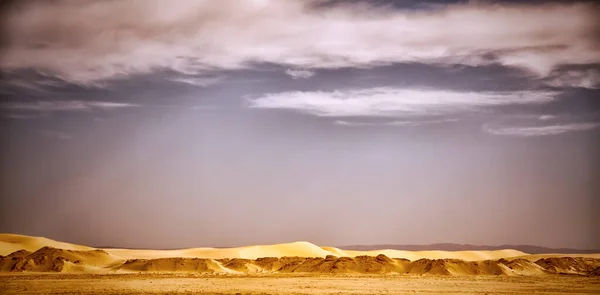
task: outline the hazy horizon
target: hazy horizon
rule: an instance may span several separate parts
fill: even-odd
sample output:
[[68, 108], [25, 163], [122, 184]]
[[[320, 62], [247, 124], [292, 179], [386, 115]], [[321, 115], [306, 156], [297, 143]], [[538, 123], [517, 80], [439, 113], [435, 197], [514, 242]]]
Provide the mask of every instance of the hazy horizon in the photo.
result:
[[39, 236], [85, 245], [142, 248], [223, 247], [305, 241], [324, 246], [393, 244], [414, 245], [445, 243], [480, 245], [531, 245], [555, 248], [600, 249], [600, 37], [599, 5], [590, 1], [296, 1], [195, 1], [128, 0], [122, 1], [14, 1], [3, 7], [0, 94], [0, 149], [2, 172], [0, 176], [0, 232]]

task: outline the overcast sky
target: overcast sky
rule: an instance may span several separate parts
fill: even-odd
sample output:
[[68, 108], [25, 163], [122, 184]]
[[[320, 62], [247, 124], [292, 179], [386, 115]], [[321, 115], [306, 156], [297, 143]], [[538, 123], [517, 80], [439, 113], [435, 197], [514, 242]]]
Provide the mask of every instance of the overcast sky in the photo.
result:
[[459, 243], [495, 245], [528, 244], [553, 247], [600, 248], [600, 6], [590, 1], [451, 1], [183, 0], [57, 1], [15, 1], [4, 6], [2, 20], [0, 129], [1, 143], [0, 232], [35, 235], [87, 245], [165, 248], [265, 244], [305, 240], [321, 245]]

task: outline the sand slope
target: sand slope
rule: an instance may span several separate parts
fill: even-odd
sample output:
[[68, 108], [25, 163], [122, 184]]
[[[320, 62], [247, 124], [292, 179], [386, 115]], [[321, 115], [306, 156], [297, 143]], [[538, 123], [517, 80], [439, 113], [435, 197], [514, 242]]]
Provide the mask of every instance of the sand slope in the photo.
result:
[[104, 249], [110, 253], [128, 259], [132, 258], [143, 259], [163, 258], [168, 257], [201, 258], [221, 259], [224, 258], [235, 258], [254, 259], [262, 257], [279, 257], [288, 256], [311, 257], [324, 257], [332, 253], [308, 242], [295, 242], [293, 243], [252, 246], [232, 248], [195, 248], [176, 250], [141, 250], [119, 249]]
[[12, 234], [0, 234], [0, 255], [7, 255], [14, 252], [18, 250], [26, 250], [32, 252], [36, 251], [41, 248], [46, 246], [68, 250], [93, 250], [94, 248], [90, 247], [67, 243], [60, 242], [49, 239], [42, 237], [35, 237], [22, 235]]
[[147, 259], [171, 257], [200, 258], [220, 259], [229, 258], [256, 259], [262, 257], [287, 257], [291, 256], [306, 257], [319, 257], [323, 258], [329, 255], [341, 257], [372, 256], [376, 256], [382, 254], [392, 258], [400, 258], [412, 260], [416, 260], [425, 258], [430, 259], [460, 259], [470, 261], [516, 257], [526, 255], [526, 253], [514, 250], [480, 251], [421, 251], [415, 252], [395, 250], [359, 251], [348, 251], [331, 247], [319, 247], [308, 242], [296, 242], [292, 243], [241, 247], [235, 248], [196, 248], [177, 250], [139, 250], [117, 249], [104, 249], [105, 251], [125, 259], [135, 258], [142, 259]]

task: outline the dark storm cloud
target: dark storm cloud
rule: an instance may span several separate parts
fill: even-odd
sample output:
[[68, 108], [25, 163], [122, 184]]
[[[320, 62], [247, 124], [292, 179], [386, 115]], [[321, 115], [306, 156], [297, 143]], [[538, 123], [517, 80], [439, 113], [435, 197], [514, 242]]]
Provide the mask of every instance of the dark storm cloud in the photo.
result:
[[324, 68], [367, 67], [400, 62], [412, 62], [448, 64], [483, 65], [493, 62], [512, 67], [519, 67], [545, 77], [557, 66], [568, 64], [585, 64], [600, 61], [597, 34], [599, 23], [595, 16], [599, 7], [589, 3], [498, 5], [482, 3], [465, 3], [450, 5], [431, 11], [386, 10], [380, 7], [364, 4], [360, 10], [353, 5], [340, 5], [320, 11], [310, 9], [311, 5], [320, 1], [274, 1], [266, 0], [244, 1], [180, 1], [167, 5], [160, 1], [127, 0], [98, 2], [88, 1], [28, 1], [16, 6], [6, 18], [6, 41], [0, 67], [7, 69], [35, 69], [73, 83], [88, 85], [102, 85], [102, 81], [165, 69], [187, 74], [199, 74], [220, 70], [248, 68], [253, 63], [274, 63], [304, 70]]
[[[385, 103], [398, 105], [417, 89], [440, 96], [439, 104], [455, 104], [445, 93], [474, 97], [472, 91], [485, 92], [478, 96], [501, 93], [507, 99], [493, 104], [507, 107], [527, 104], [534, 95], [560, 92], [566, 88], [598, 88], [600, 76], [596, 67], [600, 57], [597, 36], [600, 24], [594, 16], [598, 6], [588, 2], [569, 3], [558, 1], [541, 5], [535, 2], [399, 1], [299, 1], [273, 2], [267, 0], [240, 2], [179, 1], [176, 5], [163, 6], [162, 2], [129, 0], [118, 2], [81, 2], [59, 1], [51, 2], [32, 1], [13, 5], [6, 17], [6, 43], [0, 65], [8, 74], [5, 93], [24, 96], [40, 97], [39, 93], [50, 89], [54, 97], [84, 92], [86, 99], [102, 101], [102, 95], [116, 96], [114, 91], [102, 92], [92, 88], [111, 88], [125, 94], [125, 104], [143, 100], [148, 104], [200, 106], [217, 96], [231, 103], [240, 97], [281, 97], [291, 93], [313, 98], [316, 91], [363, 93], [379, 87], [390, 87], [396, 91]], [[61, 83], [80, 85], [78, 90], [61, 91]], [[454, 105], [456, 109], [482, 104], [475, 100]], [[284, 81], [276, 76], [282, 74], [294, 81]], [[351, 97], [342, 94], [342, 106]], [[278, 103], [292, 103], [289, 99], [278, 99]], [[270, 65], [270, 73], [259, 73]], [[189, 87], [172, 86], [169, 81]], [[218, 83], [227, 83], [226, 87], [218, 87]], [[154, 83], [149, 89], [143, 83]], [[520, 102], [508, 97], [521, 97]], [[74, 97], [72, 104], [82, 99]], [[254, 107], [269, 107], [254, 103]], [[363, 103], [372, 99], [364, 96]]]

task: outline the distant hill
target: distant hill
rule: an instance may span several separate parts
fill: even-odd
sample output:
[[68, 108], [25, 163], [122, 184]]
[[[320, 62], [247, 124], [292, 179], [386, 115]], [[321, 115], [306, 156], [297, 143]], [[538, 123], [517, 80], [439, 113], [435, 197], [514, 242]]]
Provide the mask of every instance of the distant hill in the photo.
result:
[[501, 245], [497, 246], [477, 245], [464, 244], [442, 243], [437, 244], [423, 245], [392, 245], [388, 244], [374, 245], [360, 245], [342, 246], [336, 247], [345, 250], [353, 250], [364, 251], [388, 249], [396, 250], [417, 251], [429, 251], [433, 250], [452, 251], [461, 251], [492, 250], [512, 249], [531, 254], [549, 254], [553, 253], [572, 254], [587, 254], [600, 253], [600, 249], [594, 250], [586, 249], [588, 250], [565, 248], [552, 248], [529, 245]]

